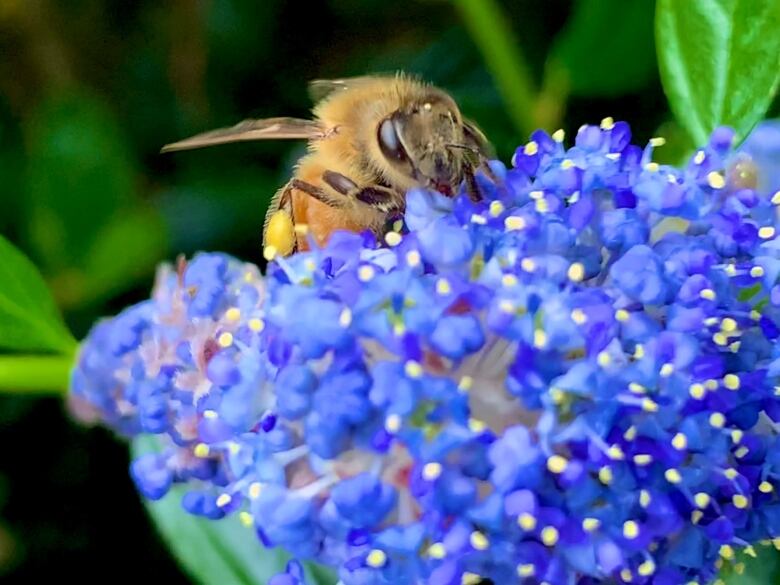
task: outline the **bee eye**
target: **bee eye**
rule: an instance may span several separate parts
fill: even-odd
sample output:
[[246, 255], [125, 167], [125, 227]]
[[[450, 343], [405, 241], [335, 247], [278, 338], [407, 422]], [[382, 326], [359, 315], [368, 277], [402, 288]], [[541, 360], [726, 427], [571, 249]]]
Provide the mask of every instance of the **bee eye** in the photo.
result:
[[406, 154], [397, 133], [394, 125], [392, 119], [388, 118], [381, 123], [378, 130], [378, 139], [380, 148], [383, 154], [389, 158], [398, 160], [402, 160], [406, 158]]

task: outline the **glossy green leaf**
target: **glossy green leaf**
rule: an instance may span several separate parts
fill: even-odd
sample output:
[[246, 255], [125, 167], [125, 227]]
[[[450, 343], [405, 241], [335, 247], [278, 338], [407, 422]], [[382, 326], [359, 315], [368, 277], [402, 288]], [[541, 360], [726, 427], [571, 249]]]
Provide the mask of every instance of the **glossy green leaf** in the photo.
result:
[[713, 129], [724, 124], [733, 127], [743, 139], [755, 124], [764, 116], [776, 91], [780, 75], [780, 2], [773, 0], [658, 0], [656, 12], [656, 43], [662, 82], [674, 114], [698, 144], [704, 144]]
[[[251, 529], [243, 526], [235, 515], [216, 521], [192, 516], [182, 509], [180, 501], [186, 488], [175, 487], [160, 502], [146, 502], [146, 507], [158, 530], [183, 569], [197, 582], [203, 585], [255, 585], [267, 583], [271, 576], [283, 570], [289, 557], [280, 549], [264, 549]], [[312, 585], [334, 585], [336, 578], [323, 568], [311, 566], [307, 568], [307, 577]], [[134, 456], [158, 450], [158, 440], [150, 436], [141, 436], [134, 441], [132, 449]]]
[[578, 0], [565, 27], [555, 41], [550, 56], [564, 67], [571, 94], [579, 96], [613, 96], [641, 90], [654, 80], [657, 71], [653, 32], [653, 3], [649, 0]]
[[46, 284], [37, 269], [29, 259], [0, 235], [0, 347], [13, 350], [70, 352], [75, 346], [75, 342], [62, 320]]

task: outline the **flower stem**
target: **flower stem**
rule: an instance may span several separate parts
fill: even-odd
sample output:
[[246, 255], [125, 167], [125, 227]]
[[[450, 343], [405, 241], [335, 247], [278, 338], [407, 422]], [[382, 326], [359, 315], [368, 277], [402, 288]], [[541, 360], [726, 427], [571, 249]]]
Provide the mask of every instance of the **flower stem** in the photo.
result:
[[536, 108], [536, 89], [524, 56], [505, 15], [496, 0], [453, 0], [456, 7], [460, 10], [463, 20], [479, 50], [483, 55], [486, 65], [493, 77], [515, 127], [526, 136], [536, 128], [535, 112]]
[[0, 394], [64, 394], [67, 390], [69, 377], [73, 362], [73, 356], [39, 355], [1, 355], [0, 360]]

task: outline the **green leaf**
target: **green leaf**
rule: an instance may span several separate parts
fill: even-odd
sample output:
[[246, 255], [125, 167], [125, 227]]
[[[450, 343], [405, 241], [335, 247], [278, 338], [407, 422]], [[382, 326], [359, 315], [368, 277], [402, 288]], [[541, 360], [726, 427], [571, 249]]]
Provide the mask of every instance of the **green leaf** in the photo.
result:
[[97, 238], [79, 266], [59, 275], [52, 283], [55, 294], [61, 306], [71, 309], [94, 303], [124, 292], [132, 285], [147, 279], [157, 265], [165, 256], [168, 240], [167, 226], [157, 209], [140, 207], [114, 218], [99, 229]]
[[27, 138], [29, 143], [27, 212], [29, 216], [28, 237], [33, 251], [48, 274], [81, 265], [84, 256], [93, 245], [101, 228], [133, 204], [135, 191], [135, 170], [133, 161], [116, 120], [107, 106], [97, 98], [86, 93], [63, 94], [46, 101], [34, 111]]
[[555, 41], [551, 51], [553, 62], [558, 61], [565, 68], [571, 94], [579, 96], [594, 97], [614, 96], [640, 90], [653, 81], [656, 75], [656, 62], [652, 21], [653, 17], [653, 3], [648, 0], [578, 0], [565, 27]]
[[[733, 565], [729, 565], [723, 569], [720, 576], [727, 585], [767, 585], [780, 583], [780, 556], [774, 547], [756, 547], [757, 558], [753, 558], [741, 552]], [[744, 562], [745, 571], [740, 573], [734, 570], [734, 566]]]
[[32, 262], [4, 238], [0, 235], [0, 347], [14, 350], [71, 352], [75, 347], [75, 342], [62, 320], [57, 308], [43, 279]]
[[685, 127], [697, 144], [704, 144], [712, 130], [721, 125], [732, 126], [741, 140], [765, 114], [770, 105], [780, 79], [780, 2], [773, 0], [658, 0], [656, 11], [656, 42], [662, 82], [672, 109], [680, 124]]
[[[283, 571], [289, 556], [279, 549], [265, 549], [251, 529], [243, 526], [235, 515], [216, 521], [192, 516], [181, 508], [180, 500], [186, 488], [177, 485], [159, 502], [146, 502], [146, 507], [158, 530], [183, 569], [196, 581], [203, 585], [254, 585], [266, 583], [274, 574]], [[333, 585], [337, 580], [328, 570], [313, 566], [306, 567], [308, 581], [315, 585]], [[135, 439], [132, 446], [132, 454], [136, 457], [144, 453], [159, 451], [159, 441], [152, 436], [142, 436]]]

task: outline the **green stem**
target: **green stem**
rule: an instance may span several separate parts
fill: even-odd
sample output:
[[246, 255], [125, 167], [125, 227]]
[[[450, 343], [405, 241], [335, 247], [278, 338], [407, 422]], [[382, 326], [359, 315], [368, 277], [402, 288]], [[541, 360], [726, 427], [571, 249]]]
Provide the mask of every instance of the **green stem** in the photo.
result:
[[73, 365], [73, 357], [66, 356], [16, 355], [1, 355], [0, 360], [0, 394], [64, 394], [68, 389], [70, 371]]
[[496, 0], [452, 0], [460, 11], [464, 23], [482, 54], [488, 69], [492, 75], [509, 114], [514, 124], [520, 132], [526, 135], [533, 131], [536, 127], [535, 113], [536, 109], [536, 89], [524, 56], [505, 15]]

